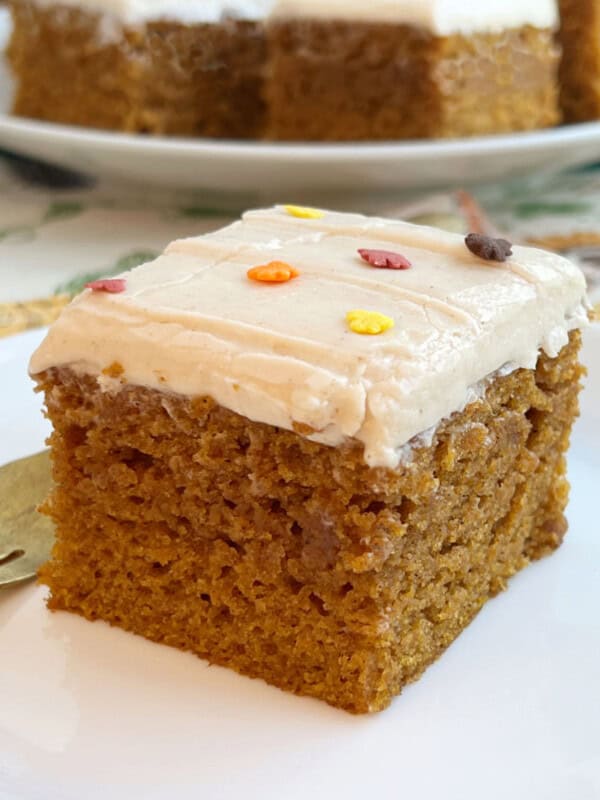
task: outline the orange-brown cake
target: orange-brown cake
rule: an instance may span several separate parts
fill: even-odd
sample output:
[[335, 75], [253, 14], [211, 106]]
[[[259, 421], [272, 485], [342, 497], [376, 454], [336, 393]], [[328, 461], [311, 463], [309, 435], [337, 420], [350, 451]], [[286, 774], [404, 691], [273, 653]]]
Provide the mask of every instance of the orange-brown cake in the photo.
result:
[[560, 38], [563, 54], [560, 68], [561, 100], [566, 122], [579, 122], [600, 119], [600, 2], [596, 0], [560, 0], [561, 25]]
[[288, 207], [250, 212], [241, 221], [208, 236], [174, 242], [158, 260], [85, 291], [63, 313], [33, 357], [30, 369], [44, 395], [54, 430], [50, 440], [56, 486], [45, 507], [56, 523], [57, 544], [40, 577], [50, 588], [49, 606], [108, 622], [298, 693], [312, 695], [354, 713], [380, 710], [439, 655], [517, 570], [558, 547], [566, 531], [565, 456], [582, 373], [577, 357], [580, 328], [586, 320], [585, 283], [579, 269], [558, 256], [476, 236], [470, 238], [387, 220]]
[[129, 0], [64, 0], [58, 3], [41, 0], [11, 0], [14, 29], [7, 54], [18, 82], [13, 111], [19, 115], [69, 124], [134, 132], [194, 136], [246, 138], [259, 136], [263, 126], [262, 74], [265, 58], [265, 40], [250, 10], [262, 1], [232, 0], [227, 6], [238, 15], [222, 19], [211, 3]]
[[539, 0], [534, 5], [508, 0], [487, 0], [476, 8], [455, 0], [377, 0], [368, 4], [343, 0], [87, 0], [12, 0], [15, 28], [8, 54], [18, 83], [14, 111], [19, 115], [101, 128], [194, 136], [249, 137], [282, 140], [369, 140], [464, 136], [546, 127], [558, 122], [557, 50], [554, 40], [557, 12], [555, 0]]
[[554, 0], [530, 3], [487, 0], [476, 5], [458, 0], [432, 0], [396, 2], [377, 0], [367, 3], [356, 0], [278, 0], [268, 32], [270, 64], [266, 88], [268, 139], [346, 140], [461, 137], [548, 127], [558, 122], [557, 49], [554, 42], [556, 11]]

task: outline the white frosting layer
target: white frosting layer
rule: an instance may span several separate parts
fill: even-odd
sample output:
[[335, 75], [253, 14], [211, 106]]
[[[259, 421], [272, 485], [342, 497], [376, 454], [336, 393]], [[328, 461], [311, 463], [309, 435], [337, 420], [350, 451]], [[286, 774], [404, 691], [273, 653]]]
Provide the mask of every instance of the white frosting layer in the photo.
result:
[[422, 27], [440, 35], [459, 33], [469, 34], [478, 31], [493, 31], [530, 25], [541, 28], [555, 28], [558, 23], [558, 11], [556, 0], [465, 0], [368, 0], [298, 0], [276, 0], [273, 12], [275, 16], [405, 23]]
[[274, 0], [34, 0], [38, 5], [45, 6], [63, 5], [106, 14], [113, 16], [130, 26], [142, 25], [150, 20], [167, 19], [187, 24], [220, 22], [224, 17], [230, 17], [247, 20], [263, 20], [268, 16], [272, 8]]
[[[185, 395], [210, 395], [221, 405], [251, 419], [292, 430], [297, 422], [316, 431], [309, 439], [336, 446], [350, 437], [364, 443], [366, 462], [373, 466], [395, 466], [400, 461], [401, 446], [469, 402], [475, 384], [505, 366], [534, 368], [541, 348], [554, 357], [567, 342], [569, 330], [586, 324], [584, 275], [566, 259], [542, 251], [515, 247], [513, 257], [503, 264], [482, 261], [469, 253], [460, 235], [389, 220], [329, 212], [320, 220], [297, 219], [280, 208], [246, 213], [242, 221], [207, 236], [173, 242], [158, 260], [127, 273], [127, 292], [113, 295], [84, 291], [63, 313], [31, 360], [31, 374], [62, 365], [96, 376], [115, 361], [123, 365], [129, 383]], [[358, 308], [382, 312], [395, 320], [395, 327], [378, 337], [351, 333], [345, 319], [347, 311]], [[269, 285], [249, 281], [247, 269], [275, 259], [285, 261], [300, 271], [299, 277], [285, 284]], [[414, 266], [405, 272], [368, 267], [357, 254], [359, 247], [400, 251]]]
[[262, 20], [272, 15], [277, 18], [295, 18], [338, 19], [406, 23], [420, 26], [441, 35], [519, 27], [528, 24], [541, 28], [556, 27], [558, 20], [556, 0], [426, 0], [313, 0], [36, 0], [41, 5], [66, 5], [108, 13], [119, 18], [129, 25], [142, 24], [147, 21], [164, 18], [181, 21], [187, 24], [199, 22], [216, 22], [227, 16], [253, 20]]

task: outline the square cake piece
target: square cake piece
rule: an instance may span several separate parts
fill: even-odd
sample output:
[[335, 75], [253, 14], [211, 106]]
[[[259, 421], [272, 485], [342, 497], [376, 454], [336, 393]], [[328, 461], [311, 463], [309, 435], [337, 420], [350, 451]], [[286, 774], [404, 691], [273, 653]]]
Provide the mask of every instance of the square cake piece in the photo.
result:
[[561, 101], [566, 122], [581, 122], [600, 119], [600, 0], [560, 0], [561, 25], [560, 32], [560, 40], [563, 52], [560, 69]]
[[108, 622], [297, 693], [311, 695], [353, 712], [379, 711], [444, 650], [517, 570], [558, 547], [566, 531], [565, 455], [580, 388], [579, 329], [586, 321], [585, 283], [580, 270], [562, 257], [482, 237], [457, 235], [394, 221], [292, 207], [248, 212], [240, 222], [206, 236], [173, 242], [161, 257], [116, 279], [94, 283], [67, 307], [31, 360], [30, 370], [44, 396], [54, 431], [50, 439], [56, 486], [45, 507], [56, 523], [56, 546], [40, 577], [50, 588], [49, 606]]
[[268, 30], [270, 60], [265, 92], [267, 100], [267, 138], [299, 140], [388, 140], [412, 138], [448, 138], [544, 128], [559, 122], [558, 83], [558, 52], [554, 39], [558, 20], [555, 0], [526, 3], [515, 0], [486, 0], [478, 4], [428, 0], [399, 2], [344, 0], [276, 0]]
[[262, 0], [257, 0], [245, 15], [245, 0], [233, 0], [226, 5], [235, 18], [222, 14], [217, 4], [187, 0], [178, 4], [165, 0], [150, 3], [138, 0], [11, 0], [14, 29], [7, 53], [18, 85], [12, 111], [22, 116], [75, 125], [132, 132], [193, 136], [247, 138], [259, 136], [263, 124], [262, 77], [266, 45], [263, 30], [252, 15]]

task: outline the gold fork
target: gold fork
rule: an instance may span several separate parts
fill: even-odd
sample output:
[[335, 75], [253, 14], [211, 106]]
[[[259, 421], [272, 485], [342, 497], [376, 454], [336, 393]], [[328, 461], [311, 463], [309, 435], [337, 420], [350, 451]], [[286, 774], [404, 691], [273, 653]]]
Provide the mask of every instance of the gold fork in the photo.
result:
[[0, 589], [29, 580], [35, 576], [39, 567], [49, 558], [54, 538], [53, 524], [49, 519], [38, 512], [37, 507], [49, 493], [52, 483], [48, 450], [33, 456], [10, 463], [0, 468]]

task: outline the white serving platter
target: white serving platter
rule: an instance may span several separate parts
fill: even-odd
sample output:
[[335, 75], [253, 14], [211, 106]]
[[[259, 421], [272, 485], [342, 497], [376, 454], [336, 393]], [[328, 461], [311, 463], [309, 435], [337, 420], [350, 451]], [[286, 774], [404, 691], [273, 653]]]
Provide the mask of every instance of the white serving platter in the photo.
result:
[[[172, 649], [66, 613], [49, 613], [44, 604], [44, 589], [31, 585], [0, 592], [0, 799], [7, 800], [174, 800], [191, 797], [209, 800], [348, 800], [413, 798], [417, 800], [522, 800], [597, 800], [600, 795], [600, 525], [598, 490], [600, 483], [600, 325], [587, 331], [584, 357], [591, 369], [570, 457], [572, 499], [569, 511], [570, 531], [560, 551], [516, 576], [507, 592], [490, 602], [437, 663], [380, 715], [356, 718], [311, 699], [295, 697]], [[43, 334], [36, 331], [0, 341], [0, 366], [3, 390], [0, 394], [0, 463], [41, 450], [47, 429], [26, 371], [28, 357]]]
[[[10, 110], [13, 89], [9, 71], [0, 54], [0, 148], [103, 178], [137, 184], [200, 191], [222, 202], [235, 197], [235, 203], [248, 206], [290, 198], [340, 206], [370, 197], [383, 201], [398, 197], [399, 192], [459, 187], [492, 182], [535, 172], [556, 171], [600, 160], [600, 122], [560, 127], [536, 132], [453, 140], [320, 145], [192, 139], [122, 134], [41, 122], [12, 116]], [[8, 17], [0, 11], [0, 52], [8, 34]]]

